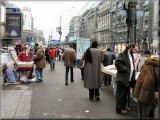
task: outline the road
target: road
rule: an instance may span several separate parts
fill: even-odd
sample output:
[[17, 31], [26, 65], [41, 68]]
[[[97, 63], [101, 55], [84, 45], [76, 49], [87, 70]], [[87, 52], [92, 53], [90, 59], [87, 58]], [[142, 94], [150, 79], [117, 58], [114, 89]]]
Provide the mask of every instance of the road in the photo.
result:
[[55, 119], [59, 118], [63, 119], [70, 118], [75, 118], [98, 119], [138, 119], [137, 108], [134, 109], [126, 115], [121, 115], [116, 113], [115, 108], [115, 97], [113, 94], [113, 90], [112, 86], [103, 86], [100, 90], [100, 101], [89, 101], [88, 89], [84, 88], [83, 80], [81, 80], [80, 69], [74, 68], [74, 83], [69, 82], [68, 86], [65, 86], [65, 67], [63, 66], [63, 62], [57, 61], [56, 64], [55, 71], [50, 71], [49, 63], [44, 70], [44, 78], [43, 82], [39, 83], [32, 83], [16, 85], [11, 85], [3, 86], [3, 89], [1, 89], [2, 98], [1, 105], [1, 118], [14, 118], [45, 119]]

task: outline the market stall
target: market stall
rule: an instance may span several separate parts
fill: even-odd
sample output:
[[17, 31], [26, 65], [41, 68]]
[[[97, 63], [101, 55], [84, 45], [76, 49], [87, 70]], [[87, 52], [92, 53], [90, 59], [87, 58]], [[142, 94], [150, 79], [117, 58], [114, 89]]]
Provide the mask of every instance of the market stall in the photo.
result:
[[34, 62], [33, 61], [29, 62], [23, 62], [19, 60], [15, 50], [11, 50], [10, 52], [12, 57], [13, 57], [13, 59], [15, 63], [16, 70], [19, 74], [18, 79], [19, 82], [20, 80], [20, 72], [25, 71], [29, 71], [29, 75], [27, 75], [28, 77], [28, 79], [32, 79], [33, 69]]

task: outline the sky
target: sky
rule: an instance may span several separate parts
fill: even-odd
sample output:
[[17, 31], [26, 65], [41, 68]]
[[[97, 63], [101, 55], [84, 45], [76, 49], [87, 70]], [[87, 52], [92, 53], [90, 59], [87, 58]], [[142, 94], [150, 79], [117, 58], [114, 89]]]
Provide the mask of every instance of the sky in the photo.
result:
[[30, 7], [31, 9], [32, 15], [34, 19], [34, 27], [36, 27], [38, 29], [43, 30], [44, 36], [47, 42], [49, 38], [49, 36], [52, 36], [52, 39], [59, 39], [59, 35], [57, 31], [56, 33], [56, 27], [59, 27], [60, 25], [60, 17], [62, 14], [62, 24], [61, 22], [62, 30], [62, 42], [65, 38], [65, 37], [69, 31], [69, 22], [73, 16], [82, 15], [82, 13], [88, 9], [93, 7], [99, 4], [101, 0], [94, 0], [72, 1], [62, 0], [64, 1], [54, 1], [56, 0], [50, 1], [52, 0], [44, 1], [35, 1], [37, 0], [31, 1], [24, 1], [26, 0], [20, 1], [12, 0], [8, 3], [14, 4], [18, 7], [22, 8], [23, 7]]

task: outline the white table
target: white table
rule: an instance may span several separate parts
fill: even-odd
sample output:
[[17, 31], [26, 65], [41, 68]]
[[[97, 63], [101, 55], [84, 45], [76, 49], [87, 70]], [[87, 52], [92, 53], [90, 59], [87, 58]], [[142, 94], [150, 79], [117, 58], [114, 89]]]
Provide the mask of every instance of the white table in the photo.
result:
[[115, 65], [111, 65], [103, 67], [102, 66], [101, 72], [112, 76], [113, 80], [112, 78], [112, 83], [114, 91], [113, 94], [116, 95], [116, 91], [117, 87], [116, 83], [115, 83], [117, 71]]

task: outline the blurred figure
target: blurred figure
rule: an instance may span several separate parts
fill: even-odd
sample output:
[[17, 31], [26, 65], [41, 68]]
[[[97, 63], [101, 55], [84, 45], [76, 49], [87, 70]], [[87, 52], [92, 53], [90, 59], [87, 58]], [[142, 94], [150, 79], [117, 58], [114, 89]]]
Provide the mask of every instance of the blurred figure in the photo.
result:
[[[113, 64], [113, 60], [116, 59], [116, 56], [113, 52], [112, 53], [110, 48], [107, 48], [107, 51], [104, 55], [103, 65], [105, 66], [112, 65]], [[110, 86], [111, 84], [112, 76], [107, 74], [104, 74], [103, 77], [103, 85], [106, 86]]]
[[146, 59], [150, 58], [151, 54], [150, 50], [146, 50], [144, 53], [146, 58], [144, 59]]
[[46, 62], [50, 63], [50, 57], [49, 53], [50, 47], [48, 46], [45, 50], [45, 52]]
[[50, 49], [49, 50], [50, 65], [50, 70], [52, 70], [50, 71], [55, 70], [55, 64], [57, 53], [56, 48], [53, 46], [52, 45]]
[[101, 88], [101, 65], [103, 56], [101, 50], [96, 47], [98, 47], [98, 43], [97, 41], [93, 41], [91, 45], [91, 47], [86, 50], [84, 58], [85, 62], [84, 69], [84, 88], [85, 88], [89, 89], [89, 99], [92, 101], [94, 101], [94, 97], [97, 102], [98, 100], [99, 102], [100, 98], [99, 88]]
[[63, 54], [62, 58], [64, 61], [64, 66], [66, 66], [65, 81], [65, 85], [68, 85], [68, 76], [69, 70], [70, 68], [70, 72], [71, 78], [70, 76], [71, 82], [74, 82], [73, 75], [74, 75], [73, 72], [73, 68], [75, 64], [76, 58], [76, 53], [74, 49], [73, 50], [73, 46], [74, 45], [70, 44], [68, 49], [65, 49], [64, 53]]
[[129, 111], [131, 110], [127, 109], [127, 102], [129, 103], [129, 99], [127, 100], [127, 96], [131, 97], [130, 96], [130, 87], [134, 88], [135, 84], [135, 70], [133, 54], [134, 53], [137, 51], [138, 51], [138, 46], [136, 44], [132, 44], [128, 46], [127, 46], [125, 50], [121, 53], [118, 56], [115, 62], [115, 65], [117, 69], [116, 81], [117, 85], [116, 98], [116, 112], [119, 114], [127, 115], [127, 110]]
[[31, 60], [31, 55], [29, 51], [27, 51], [27, 47], [23, 46], [25, 47], [22, 47], [22, 50], [18, 55], [19, 60], [23, 62], [30, 62]]
[[34, 54], [35, 56], [38, 50], [39, 44], [37, 43], [35, 43], [34, 52]]
[[35, 82], [42, 82], [43, 80], [43, 68], [47, 67], [46, 66], [45, 57], [44, 49], [40, 47], [37, 47], [37, 51], [38, 50], [36, 54], [36, 55], [33, 56], [36, 61], [35, 65], [36, 63], [36, 73], [37, 81]]
[[[153, 107], [153, 104], [156, 103], [155, 99], [157, 99], [158, 101], [159, 96], [159, 92], [158, 88], [160, 85], [159, 78], [160, 62], [158, 56], [152, 56], [146, 60], [143, 66], [136, 82], [136, 84], [134, 92], [134, 97], [138, 99], [138, 111], [139, 119], [148, 119], [148, 117], [149, 107]], [[154, 110], [153, 113], [151, 114], [154, 114]], [[153, 115], [152, 117], [154, 118]]]

